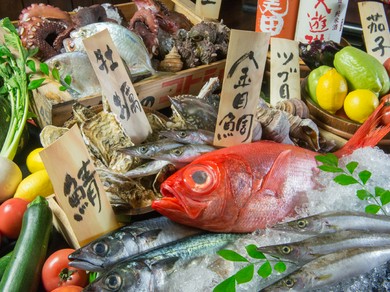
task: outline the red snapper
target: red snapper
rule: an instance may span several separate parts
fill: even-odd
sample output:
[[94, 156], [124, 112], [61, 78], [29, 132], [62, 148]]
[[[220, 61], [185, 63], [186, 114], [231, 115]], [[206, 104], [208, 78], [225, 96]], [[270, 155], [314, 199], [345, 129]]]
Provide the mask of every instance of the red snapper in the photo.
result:
[[[317, 169], [317, 164], [315, 157], [318, 153], [295, 146], [267, 141], [261, 141], [253, 143], [238, 145], [217, 150], [203, 155], [169, 177], [161, 186], [162, 198], [153, 202], [152, 207], [163, 215], [177, 222], [215, 232], [250, 232], [270, 226], [282, 221], [285, 217], [296, 215], [296, 211], [307, 200], [306, 193], [315, 188], [314, 174]], [[390, 95], [387, 95], [375, 111], [358, 130], [350, 140], [339, 150], [335, 154], [340, 157], [347, 154], [360, 147], [376, 145], [390, 130], [390, 124], [380, 125], [381, 117], [389, 105]]]

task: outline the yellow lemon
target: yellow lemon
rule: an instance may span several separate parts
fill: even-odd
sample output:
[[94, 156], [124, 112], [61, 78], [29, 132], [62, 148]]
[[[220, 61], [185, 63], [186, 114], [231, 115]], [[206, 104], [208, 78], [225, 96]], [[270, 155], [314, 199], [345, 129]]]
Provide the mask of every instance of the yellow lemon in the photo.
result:
[[319, 79], [316, 90], [316, 94], [318, 103], [321, 108], [333, 114], [338, 110], [343, 107], [344, 100], [348, 92], [348, 87], [347, 82], [343, 76], [338, 73], [336, 69], [332, 68], [332, 69], [323, 74]]
[[22, 180], [22, 172], [17, 164], [5, 157], [0, 156], [0, 203], [12, 197], [14, 194], [18, 186]]
[[46, 197], [54, 193], [54, 190], [48, 174], [46, 170], [42, 169], [35, 172], [29, 175], [22, 180], [18, 186], [15, 193], [14, 197], [24, 199], [28, 201], [33, 201], [37, 196], [41, 196]]
[[45, 169], [44, 165], [41, 158], [39, 154], [44, 148], [40, 147], [33, 150], [29, 153], [26, 159], [26, 165], [31, 174], [39, 170]]
[[376, 94], [370, 90], [366, 89], [357, 89], [350, 92], [346, 97], [344, 103], [344, 110], [346, 114], [350, 119], [359, 123], [363, 123], [371, 114], [379, 104], [379, 100]]

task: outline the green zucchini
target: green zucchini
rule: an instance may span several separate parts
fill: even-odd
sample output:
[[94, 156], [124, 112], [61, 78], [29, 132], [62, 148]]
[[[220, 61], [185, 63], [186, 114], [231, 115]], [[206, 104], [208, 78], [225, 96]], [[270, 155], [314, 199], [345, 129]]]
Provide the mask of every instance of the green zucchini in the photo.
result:
[[45, 198], [39, 196], [30, 203], [23, 217], [21, 232], [17, 240], [12, 257], [5, 271], [0, 283], [0, 291], [15, 292], [26, 291], [37, 291], [41, 276], [41, 272], [46, 256], [52, 225], [52, 212]]
[[13, 251], [10, 251], [9, 253], [0, 258], [0, 280], [1, 280], [4, 273], [12, 257]]

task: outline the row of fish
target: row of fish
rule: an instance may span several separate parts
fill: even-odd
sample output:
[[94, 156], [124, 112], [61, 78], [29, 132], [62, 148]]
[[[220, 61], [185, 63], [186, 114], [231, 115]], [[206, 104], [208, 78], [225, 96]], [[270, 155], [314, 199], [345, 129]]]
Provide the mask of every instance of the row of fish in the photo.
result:
[[[164, 217], [159, 217], [133, 223], [103, 236], [75, 251], [70, 257], [70, 266], [91, 271], [98, 271], [100, 276], [83, 291], [176, 291], [177, 280], [185, 273], [210, 273], [210, 277], [203, 279], [211, 283], [203, 284], [199, 283], [199, 288], [209, 284], [210, 291], [222, 280], [230, 276], [235, 270], [240, 268], [239, 264], [230, 265], [215, 253], [222, 248], [234, 248], [247, 242], [254, 241], [259, 251], [264, 253], [269, 258], [275, 257], [286, 263], [289, 269], [283, 274], [273, 273], [269, 279], [257, 280], [250, 286], [246, 288], [250, 291], [310, 291], [332, 287], [349, 283], [350, 279], [382, 266], [390, 260], [390, 236], [388, 224], [390, 220], [388, 216], [344, 211], [346, 212], [328, 212], [275, 225], [273, 228], [249, 234], [211, 233], [175, 223]], [[260, 245], [266, 237], [267, 242], [274, 240], [277, 244]], [[305, 238], [283, 242], [283, 238], [301, 238]], [[198, 279], [198, 274], [192, 274], [193, 279]]]
[[87, 245], [77, 250], [69, 256], [70, 266], [90, 271], [99, 271], [99, 277], [83, 290], [86, 291], [163, 291], [165, 283], [170, 274], [180, 265], [201, 260], [201, 256], [213, 254], [235, 240], [243, 236], [242, 234], [214, 233], [207, 233], [201, 230], [177, 224], [164, 217], [159, 217], [151, 219], [132, 223], [95, 240]]
[[367, 273], [373, 269], [381, 266], [390, 261], [390, 217], [385, 215], [374, 215], [358, 212], [337, 211], [323, 213], [284, 223], [277, 224], [272, 228], [286, 232], [297, 232], [310, 237], [301, 240], [278, 244], [258, 247], [258, 250], [266, 254], [279, 258], [288, 263], [293, 263], [293, 271], [260, 291], [310, 291], [330, 286], [355, 276]]

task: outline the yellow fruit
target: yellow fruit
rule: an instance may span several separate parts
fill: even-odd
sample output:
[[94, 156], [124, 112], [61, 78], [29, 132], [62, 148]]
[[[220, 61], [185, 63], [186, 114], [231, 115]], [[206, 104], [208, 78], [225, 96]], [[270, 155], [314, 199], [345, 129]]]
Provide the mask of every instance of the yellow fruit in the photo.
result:
[[26, 161], [26, 165], [31, 174], [39, 170], [45, 169], [44, 165], [41, 158], [39, 154], [44, 148], [40, 147], [35, 149], [28, 154]]
[[22, 180], [19, 185], [15, 193], [14, 197], [24, 199], [28, 201], [33, 201], [37, 196], [41, 196], [46, 197], [54, 193], [53, 187], [48, 174], [44, 168], [43, 170], [39, 170], [31, 174]]
[[20, 169], [17, 164], [5, 157], [0, 156], [0, 203], [12, 197], [14, 194], [19, 184], [22, 180], [22, 173]]
[[348, 92], [348, 88], [347, 83], [344, 77], [336, 71], [337, 70], [333, 68], [325, 73], [319, 78], [316, 90], [316, 94], [318, 103], [321, 108], [333, 114], [338, 110], [342, 108], [345, 98]]
[[376, 94], [370, 90], [366, 89], [358, 89], [350, 92], [346, 97], [344, 103], [344, 110], [346, 114], [350, 119], [359, 123], [363, 123], [371, 114], [379, 104], [379, 100]]

